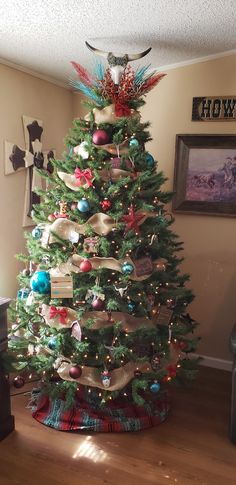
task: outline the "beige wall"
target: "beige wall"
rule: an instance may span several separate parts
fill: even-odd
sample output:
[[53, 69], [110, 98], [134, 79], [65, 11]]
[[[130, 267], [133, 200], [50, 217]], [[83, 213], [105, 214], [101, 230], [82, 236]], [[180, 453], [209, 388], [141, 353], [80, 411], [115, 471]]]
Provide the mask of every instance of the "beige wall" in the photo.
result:
[[[191, 274], [191, 286], [197, 298], [189, 308], [193, 317], [200, 323], [199, 333], [202, 337], [202, 342], [199, 348], [200, 353], [213, 357], [224, 359], [232, 359], [228, 347], [228, 342], [231, 329], [236, 319], [236, 218], [175, 214], [175, 220], [174, 229], [184, 243], [184, 251], [185, 261], [183, 265], [183, 270]], [[143, 119], [151, 121], [151, 131], [153, 138], [148, 147], [151, 153], [156, 156], [159, 161], [159, 166], [169, 178], [166, 188], [173, 189], [175, 134], [204, 133], [236, 133], [236, 122], [191, 122], [191, 115], [192, 96], [217, 95], [236, 95], [236, 56], [229, 56], [224, 58], [200, 63], [170, 70], [156, 89], [147, 96], [147, 103], [142, 112]]]
[[0, 216], [1, 224], [0, 247], [0, 296], [14, 297], [17, 287], [16, 276], [23, 265], [15, 260], [14, 254], [25, 251], [24, 231], [22, 224], [25, 184], [25, 172], [23, 171], [6, 176], [4, 174], [4, 140], [8, 140], [24, 148], [23, 126], [21, 117], [23, 114], [42, 119], [44, 124], [43, 144], [44, 148], [54, 147], [59, 157], [63, 149], [63, 139], [71, 126], [72, 114], [72, 94], [67, 90], [17, 70], [0, 65], [0, 150], [1, 157], [0, 176]]

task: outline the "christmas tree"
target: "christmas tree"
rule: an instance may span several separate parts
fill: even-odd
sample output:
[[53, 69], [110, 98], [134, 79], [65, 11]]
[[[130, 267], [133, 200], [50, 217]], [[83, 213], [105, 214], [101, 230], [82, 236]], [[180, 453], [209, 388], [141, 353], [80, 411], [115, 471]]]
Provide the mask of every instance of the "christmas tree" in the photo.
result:
[[[84, 119], [76, 119], [66, 141], [67, 150], [62, 160], [52, 160], [54, 173], [39, 171], [47, 180], [47, 191], [39, 191], [42, 202], [34, 207], [33, 218], [37, 225], [27, 237], [28, 254], [19, 256], [28, 266], [19, 276], [20, 288], [15, 306], [11, 310], [13, 324], [10, 334], [10, 353], [16, 356], [14, 366], [19, 374], [14, 381], [18, 388], [25, 382], [21, 376], [26, 372], [40, 376], [40, 394], [34, 416], [45, 424], [62, 429], [125, 430], [138, 429], [162, 421], [166, 416], [168, 408], [166, 389], [171, 381], [194, 377], [196, 370], [196, 359], [190, 359], [188, 354], [194, 352], [198, 339], [191, 336], [196, 324], [186, 312], [186, 308], [193, 298], [193, 294], [185, 285], [189, 278], [187, 274], [181, 274], [179, 267], [182, 260], [179, 254], [182, 244], [170, 227], [173, 220], [164, 205], [171, 200], [172, 194], [161, 189], [166, 179], [152, 156], [145, 147], [150, 140], [149, 123], [141, 121], [139, 109], [144, 103], [144, 97], [165, 76], [145, 66], [134, 70], [127, 62], [138, 56], [117, 58], [109, 53], [107, 69], [99, 61], [92, 75], [78, 63], [72, 62], [79, 78], [70, 83], [88, 98], [87, 105], [89, 112]], [[51, 416], [60, 410], [61, 421], [70, 423], [68, 427], [55, 423]]]

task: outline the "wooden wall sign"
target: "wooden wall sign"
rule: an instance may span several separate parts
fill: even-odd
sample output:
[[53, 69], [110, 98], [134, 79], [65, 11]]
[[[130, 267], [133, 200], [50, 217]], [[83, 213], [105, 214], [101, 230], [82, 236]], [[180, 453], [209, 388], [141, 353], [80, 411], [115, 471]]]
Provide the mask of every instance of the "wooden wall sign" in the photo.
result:
[[236, 121], [236, 96], [215, 96], [213, 97], [208, 96], [204, 97], [194, 97], [192, 107], [192, 121]]

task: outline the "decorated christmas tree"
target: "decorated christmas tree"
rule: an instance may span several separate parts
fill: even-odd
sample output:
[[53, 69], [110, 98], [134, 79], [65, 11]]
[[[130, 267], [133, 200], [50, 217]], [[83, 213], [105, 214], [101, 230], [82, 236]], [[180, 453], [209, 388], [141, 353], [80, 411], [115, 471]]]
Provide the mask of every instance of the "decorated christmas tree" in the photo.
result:
[[28, 255], [19, 255], [27, 267], [19, 276], [20, 288], [15, 306], [11, 308], [10, 356], [15, 355], [14, 367], [18, 374], [14, 380], [16, 388], [24, 385], [24, 375], [31, 373], [40, 378], [35, 396], [36, 406], [32, 415], [45, 424], [60, 429], [91, 429], [101, 431], [137, 430], [164, 421], [169, 408], [168, 387], [172, 381], [195, 377], [197, 361], [188, 357], [195, 350], [197, 339], [191, 335], [196, 325], [187, 312], [187, 306], [193, 299], [192, 293], [185, 285], [189, 278], [187, 274], [181, 274], [180, 269], [182, 244], [171, 229], [173, 219], [164, 206], [171, 200], [172, 194], [162, 189], [166, 177], [158, 169], [158, 164], [147, 150], [147, 144], [150, 140], [149, 123], [142, 121], [139, 111], [147, 94], [165, 75], [150, 70], [150, 65], [133, 69], [127, 62], [144, 56], [149, 50], [139, 55], [116, 57], [109, 52], [107, 68], [99, 61], [92, 75], [76, 62], [72, 63], [79, 77], [70, 84], [88, 97], [87, 105], [89, 112], [84, 119], [76, 119], [66, 141], [67, 149], [62, 160], [52, 160], [53, 173], [39, 171], [47, 180], [47, 191], [39, 191], [42, 203], [34, 206], [33, 217], [36, 227], [27, 236]]

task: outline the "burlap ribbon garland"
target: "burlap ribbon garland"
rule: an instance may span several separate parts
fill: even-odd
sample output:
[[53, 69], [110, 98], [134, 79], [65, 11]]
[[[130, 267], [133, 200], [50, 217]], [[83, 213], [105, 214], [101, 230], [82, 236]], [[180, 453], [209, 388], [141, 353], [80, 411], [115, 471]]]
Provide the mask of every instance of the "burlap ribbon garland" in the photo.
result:
[[[93, 229], [94, 233], [95, 233], [101, 236], [106, 236], [108, 233], [117, 228], [117, 222], [112, 219], [109, 215], [102, 213], [96, 213], [87, 220], [86, 223], [81, 224], [71, 221], [66, 218], [58, 218], [51, 224], [45, 225], [41, 242], [43, 247], [47, 247], [47, 245], [53, 243], [58, 242], [58, 238], [54, 237], [53, 233], [60, 238], [64, 240], [71, 240], [71, 236], [75, 233], [84, 235], [87, 231], [89, 226]], [[157, 214], [152, 212], [141, 211], [143, 218], [137, 223], [140, 225], [148, 218], [157, 216]], [[136, 214], [140, 213], [138, 211]]]
[[[58, 361], [56, 367], [57, 367], [57, 371], [61, 379], [68, 381], [73, 381], [83, 385], [104, 389], [104, 387], [101, 381], [101, 377], [98, 373], [98, 371], [95, 367], [81, 366], [82, 370], [82, 375], [77, 379], [70, 378], [69, 371], [74, 364], [68, 359], [62, 357]], [[123, 366], [110, 372], [111, 382], [110, 387], [105, 389], [109, 391], [114, 391], [119, 390], [123, 388], [135, 377], [134, 373], [137, 369], [143, 373], [152, 371], [151, 366], [149, 362], [145, 362], [141, 363], [137, 362], [129, 362]], [[178, 349], [171, 344], [170, 345], [170, 359], [163, 367], [163, 371], [168, 365], [172, 364], [172, 365], [176, 364], [180, 357]]]
[[[146, 317], [136, 317], [132, 315], [126, 313], [120, 312], [112, 312], [109, 318], [107, 312], [97, 311], [90, 311], [92, 312], [87, 312], [79, 319], [79, 323], [81, 327], [86, 327], [87, 321], [92, 319], [94, 320], [93, 324], [89, 328], [92, 330], [96, 330], [107, 327], [113, 326], [118, 322], [120, 323], [123, 330], [128, 333], [132, 333], [140, 328], [150, 328], [155, 326], [156, 315], [152, 320]], [[64, 328], [70, 328], [73, 324], [78, 319], [76, 311], [68, 307], [58, 307], [59, 309], [66, 308], [67, 312], [67, 316], [65, 319], [65, 324], [62, 324], [59, 317], [57, 316], [54, 318], [50, 318], [50, 306], [43, 304], [41, 309], [41, 313], [47, 325], [53, 328], [59, 329]]]
[[[127, 256], [125, 259], [118, 260], [114, 258], [97, 257], [93, 257], [89, 259], [93, 270], [104, 268], [108, 269], [122, 273], [122, 267], [124, 263], [128, 263], [132, 265], [134, 269], [132, 273], [129, 275], [129, 279], [135, 281], [141, 281], [145, 280], [151, 276], [153, 269], [160, 271], [165, 270], [166, 260], [162, 258], [152, 261], [152, 265], [148, 265], [147, 270], [143, 270], [141, 275], [138, 274], [138, 270], [136, 267], [135, 262], [131, 260], [131, 258]], [[75, 254], [65, 263], [61, 263], [55, 270], [64, 275], [72, 273], [80, 273], [81, 271], [79, 266], [84, 259], [82, 256]]]
[[[98, 170], [99, 175], [103, 181], [110, 181], [108, 180], [116, 181], [128, 177], [132, 178], [137, 176], [138, 174], [139, 173], [132, 174], [134, 173], [128, 171], [115, 168], [112, 168], [108, 169], [103, 169], [99, 171]], [[58, 177], [64, 182], [67, 187], [76, 192], [80, 190], [81, 186], [85, 187], [86, 185], [88, 186], [85, 179], [81, 181], [81, 185], [79, 186], [77, 182], [77, 180], [74, 174], [70, 174], [63, 172], [57, 172]]]
[[[93, 111], [94, 121], [97, 125], [106, 123], [109, 124], [115, 124], [121, 119], [115, 115], [115, 106], [114, 104], [110, 104], [102, 109], [95, 108], [91, 111]], [[133, 109], [131, 109], [131, 113], [129, 117], [132, 118], [140, 118], [140, 113], [136, 111]], [[86, 121], [90, 121], [90, 113], [87, 113], [84, 118]]]

